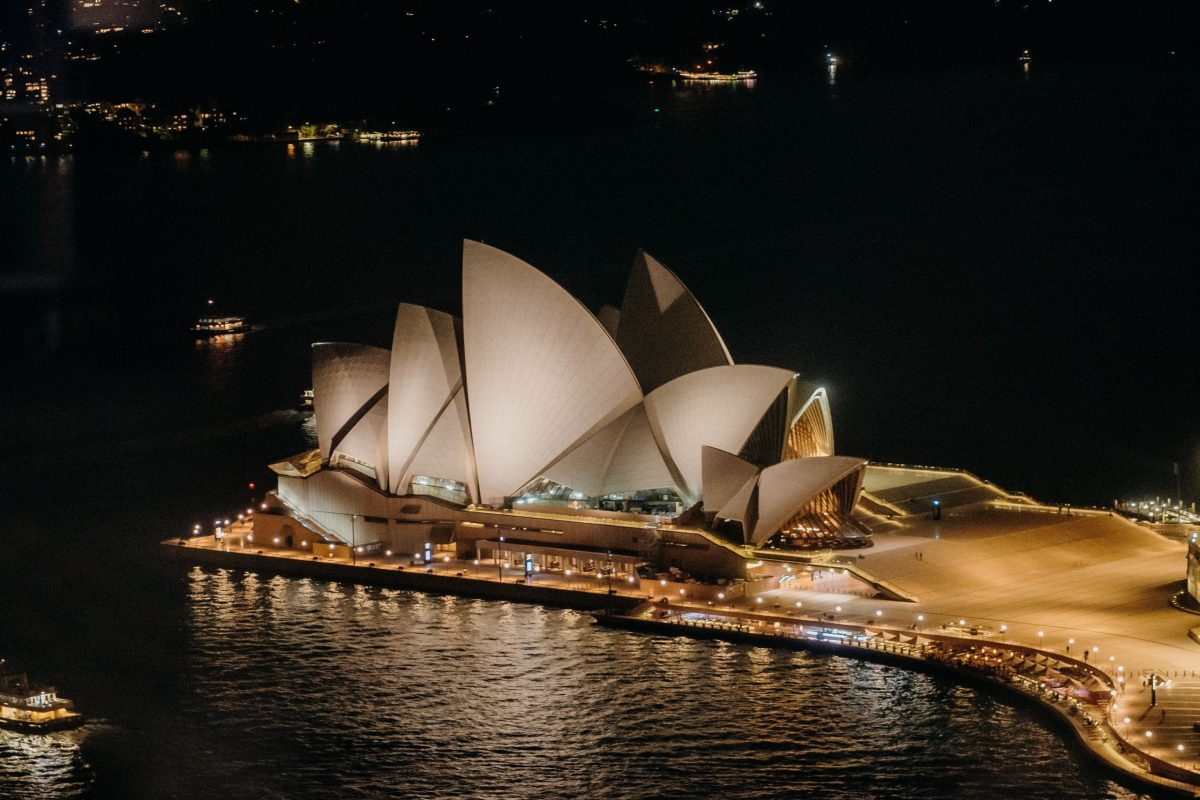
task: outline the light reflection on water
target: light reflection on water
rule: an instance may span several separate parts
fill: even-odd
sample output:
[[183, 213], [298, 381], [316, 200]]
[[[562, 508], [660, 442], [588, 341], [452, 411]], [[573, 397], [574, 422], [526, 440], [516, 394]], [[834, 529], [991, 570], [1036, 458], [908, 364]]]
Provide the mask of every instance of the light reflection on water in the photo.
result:
[[97, 724], [89, 724], [84, 728], [45, 735], [24, 735], [0, 729], [0, 796], [18, 798], [65, 798], [78, 796], [92, 781], [92, 770], [80, 754], [80, 743]]
[[1086, 766], [1053, 734], [990, 695], [919, 674], [843, 659], [719, 643], [636, 635], [597, 628], [580, 612], [198, 568], [187, 575], [191, 620], [184, 722], [206, 738], [197, 745], [212, 753], [188, 780], [226, 797], [499, 797], [692, 797], [768, 798], [786, 795], [836, 797], [1133, 797], [1116, 784], [1084, 775]]

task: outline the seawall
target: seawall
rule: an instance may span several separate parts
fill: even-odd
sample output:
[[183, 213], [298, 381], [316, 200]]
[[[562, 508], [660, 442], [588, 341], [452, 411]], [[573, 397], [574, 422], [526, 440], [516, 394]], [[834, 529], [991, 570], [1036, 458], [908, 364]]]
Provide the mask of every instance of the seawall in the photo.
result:
[[161, 553], [166, 560], [174, 563], [207, 565], [267, 574], [304, 577], [484, 599], [512, 601], [588, 611], [610, 610], [618, 612], [631, 610], [640, 602], [640, 598], [616, 594], [610, 596], [594, 592], [526, 585], [522, 582], [506, 582], [433, 574], [414, 568], [403, 569], [340, 563], [330, 560], [305, 560], [249, 551], [230, 551], [182, 546], [174, 542], [165, 542], [159, 545]]
[[[719, 640], [748, 645], [817, 652], [859, 659], [941, 676], [960, 683], [1002, 692], [1065, 732], [1111, 776], [1138, 790], [1165, 797], [1200, 798], [1200, 788], [1157, 774], [1130, 761], [1111, 744], [1117, 737], [1108, 729], [1101, 739], [1091, 736], [1077, 718], [1071, 716], [1065, 708], [1017, 682], [1004, 681], [980, 672], [941, 661], [911, 656], [899, 649], [872, 648], [814, 639], [805, 639], [776, 633], [698, 626], [637, 617], [616, 613], [595, 614], [596, 621], [603, 626], [662, 636], [686, 636], [690, 638]], [[1174, 771], [1173, 766], [1152, 758], [1154, 768]], [[858, 626], [839, 625], [845, 630]]]

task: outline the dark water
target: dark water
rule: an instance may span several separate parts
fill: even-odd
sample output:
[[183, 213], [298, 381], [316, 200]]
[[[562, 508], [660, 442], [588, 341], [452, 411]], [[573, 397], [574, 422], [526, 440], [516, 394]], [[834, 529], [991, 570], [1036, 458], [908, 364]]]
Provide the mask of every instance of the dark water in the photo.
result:
[[586, 616], [574, 612], [195, 568], [181, 583], [185, 636], [166, 705], [150, 716], [153, 732], [112, 719], [92, 724], [76, 735], [30, 745], [17, 738], [0, 740], [0, 792], [18, 796], [70, 797], [82, 786], [127, 797], [326, 798], [373, 797], [486, 798], [504, 797], [641, 798], [714, 797], [1005, 797], [1086, 798], [1135, 796], [1108, 781], [1087, 777], [1085, 766], [1057, 738], [996, 698], [921, 675], [844, 659], [704, 642], [639, 636], [595, 628]]
[[[1001, 73], [920, 75], [727, 92], [647, 90], [644, 124], [617, 130], [436, 141], [409, 150], [249, 148], [125, 158], [0, 162], [0, 253], [6, 272], [63, 277], [61, 354], [4, 370], [0, 470], [0, 657], [56, 684], [95, 720], [80, 732], [44, 740], [0, 737], [0, 797], [597, 797], [1122, 797], [1039, 723], [990, 696], [931, 678], [856, 662], [599, 631], [573, 613], [251, 576], [164, 569], [152, 556], [158, 540], [244, 507], [269, 481], [265, 464], [309, 446], [296, 400], [307, 383], [312, 340], [387, 342], [391, 304], [404, 299], [456, 310], [458, 240], [467, 235], [510, 249], [555, 276], [592, 305], [618, 301], [629, 259], [640, 244], [678, 271], [707, 305], [738, 360], [793, 366], [830, 387], [841, 452], [887, 459], [966, 466], [1011, 487], [1082, 503], [1166, 481], [1174, 459], [1191, 481], [1198, 373], [1186, 347], [1194, 287], [1196, 134], [1193, 73], [1167, 65], [1136, 65], [1098, 77], [1079, 67], [1029, 79]], [[243, 306], [265, 328], [230, 347], [196, 347], [176, 334], [210, 292]]]

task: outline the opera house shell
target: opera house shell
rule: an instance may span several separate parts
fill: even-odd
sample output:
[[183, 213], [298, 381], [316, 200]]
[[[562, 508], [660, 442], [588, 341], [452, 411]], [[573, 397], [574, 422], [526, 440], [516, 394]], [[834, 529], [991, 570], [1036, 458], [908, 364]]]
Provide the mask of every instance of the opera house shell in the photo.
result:
[[[565, 549], [575, 540], [594, 548], [628, 537], [616, 521], [645, 520], [648, 528], [702, 531], [706, 542], [727, 542], [731, 551], [747, 554], [758, 548], [843, 548], [870, 544], [866, 532], [853, 518], [867, 462], [836, 454], [827, 393], [785, 368], [735, 363], [714, 324], [696, 299], [672, 272], [645, 253], [637, 253], [620, 310], [608, 307], [594, 314], [553, 280], [520, 259], [483, 243], [465, 241], [462, 272], [462, 318], [415, 305], [399, 305], [390, 350], [357, 344], [323, 343], [313, 345], [313, 379], [317, 450], [272, 466], [280, 476], [277, 494], [291, 513], [329, 541], [358, 542], [386, 538], [382, 532], [363, 533], [364, 520], [389, 520], [420, 497], [422, 522], [479, 528], [498, 514], [577, 518], [591, 524], [586, 535], [559, 537]], [[337, 475], [336, 485], [317, 486], [322, 476]]]

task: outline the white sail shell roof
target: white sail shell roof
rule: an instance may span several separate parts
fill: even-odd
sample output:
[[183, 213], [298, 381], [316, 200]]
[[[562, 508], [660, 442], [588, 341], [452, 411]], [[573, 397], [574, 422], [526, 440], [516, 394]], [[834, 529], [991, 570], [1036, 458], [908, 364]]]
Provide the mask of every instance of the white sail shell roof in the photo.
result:
[[[392, 493], [404, 493], [410, 474], [431, 474], [410, 468], [419, 449], [462, 385], [462, 376], [458, 326], [455, 318], [446, 313], [410, 304], [401, 304], [397, 312], [391, 352], [388, 400], [388, 458]], [[432, 475], [459, 480], [463, 470], [460, 463], [453, 476], [436, 473]]]
[[465, 391], [460, 388], [451, 402], [442, 412], [408, 465], [405, 473], [398, 482], [400, 489], [395, 493], [406, 493], [413, 476], [418, 475], [455, 480], [467, 486], [469, 493], [474, 494], [475, 478]]
[[733, 359], [713, 323], [695, 297], [671, 271], [647, 254], [639, 250], [629, 277], [617, 327], [616, 339], [639, 380], [644, 391], [648, 393], [679, 376], [710, 367], [733, 364]]
[[387, 490], [389, 483], [387, 455], [387, 440], [388, 424], [387, 399], [385, 395], [373, 403], [368, 411], [352, 426], [344, 437], [333, 445], [333, 452], [329, 456], [334, 459], [339, 455], [345, 455], [361, 463], [369, 465], [374, 469], [377, 483], [380, 489]]
[[369, 412], [368, 402], [387, 389], [390, 360], [390, 352], [380, 348], [357, 344], [341, 343], [318, 343], [313, 345], [313, 403], [319, 449], [326, 460], [349, 431], [349, 423]]
[[733, 454], [708, 445], [702, 447], [702, 461], [703, 499], [706, 510], [717, 511], [731, 501], [745, 485], [747, 481], [757, 475], [759, 471], [755, 465]]
[[817, 494], [855, 472], [865, 470], [866, 460], [845, 456], [824, 456], [790, 460], [768, 467], [761, 472], [758, 482], [757, 518], [751, 537], [753, 544], [760, 545], [772, 535]]
[[693, 503], [699, 498], [702, 485], [702, 448], [707, 445], [738, 454], [767, 410], [796, 375], [792, 371], [760, 365], [729, 365], [706, 369], [679, 377], [649, 394], [645, 401], [650, 426], [662, 450], [666, 453], [678, 477], [682, 494]]
[[593, 496], [660, 488], [675, 488], [675, 481], [667, 467], [649, 426], [643, 406], [639, 404], [575, 448], [545, 472], [545, 476], [553, 481]]
[[463, 302], [466, 379], [481, 503], [497, 503], [514, 494], [585, 439], [636, 405], [642, 399], [639, 385], [620, 350], [596, 318], [558, 284], [520, 259], [484, 244], [465, 241], [463, 264]]
[[716, 516], [720, 519], [734, 520], [742, 523], [744, 530], [752, 530], [755, 516], [755, 502], [757, 498], [757, 493], [759, 474], [757, 473], [747, 480], [738, 491], [718, 509]]
[[630, 492], [639, 490], [659, 488], [672, 488], [679, 491], [651, 430], [644, 406], [640, 404], [627, 414], [627, 425], [606, 470], [602, 494]]

